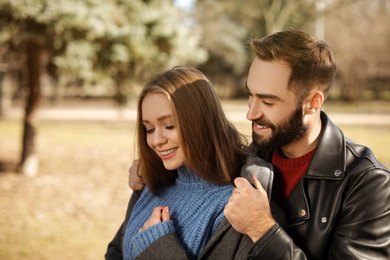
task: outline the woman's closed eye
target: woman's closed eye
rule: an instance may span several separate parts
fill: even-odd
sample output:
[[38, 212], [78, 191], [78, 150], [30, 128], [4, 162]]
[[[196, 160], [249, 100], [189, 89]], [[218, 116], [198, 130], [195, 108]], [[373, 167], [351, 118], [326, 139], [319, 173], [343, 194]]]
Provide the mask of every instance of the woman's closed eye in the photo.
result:
[[[156, 128], [149, 128], [145, 127], [147, 135], [148, 134], [154, 133], [155, 129]], [[171, 124], [172, 125], [167, 125], [163, 127], [167, 130], [171, 130], [175, 129], [175, 125]]]
[[153, 133], [155, 130], [155, 128], [148, 128], [150, 129], [146, 128], [146, 133], [149, 134]]

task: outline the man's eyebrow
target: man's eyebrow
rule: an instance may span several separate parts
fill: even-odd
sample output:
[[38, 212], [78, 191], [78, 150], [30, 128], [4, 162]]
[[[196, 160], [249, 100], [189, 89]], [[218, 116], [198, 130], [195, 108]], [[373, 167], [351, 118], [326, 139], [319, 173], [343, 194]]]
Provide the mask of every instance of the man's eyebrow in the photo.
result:
[[245, 86], [246, 92], [259, 98], [265, 99], [269, 99], [274, 100], [281, 101], [283, 100], [279, 97], [275, 95], [270, 94], [266, 94], [252, 93], [249, 89], [247, 83], [248, 82], [245, 82]]
[[[166, 114], [168, 115], [164, 115], [157, 118], [157, 122], [158, 120], [159, 122], [164, 120], [168, 118], [172, 118], [172, 115], [170, 114]], [[142, 123], [149, 123], [149, 121], [144, 119], [143, 118]]]

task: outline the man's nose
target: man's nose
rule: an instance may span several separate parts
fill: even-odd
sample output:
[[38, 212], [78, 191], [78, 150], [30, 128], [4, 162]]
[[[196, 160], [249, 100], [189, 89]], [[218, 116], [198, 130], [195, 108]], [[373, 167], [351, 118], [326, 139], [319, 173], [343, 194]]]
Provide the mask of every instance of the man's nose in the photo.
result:
[[254, 101], [253, 101], [249, 104], [249, 107], [248, 111], [246, 115], [246, 117], [249, 121], [253, 121], [258, 119], [262, 117], [263, 115], [263, 113], [261, 109], [261, 105], [260, 102]]

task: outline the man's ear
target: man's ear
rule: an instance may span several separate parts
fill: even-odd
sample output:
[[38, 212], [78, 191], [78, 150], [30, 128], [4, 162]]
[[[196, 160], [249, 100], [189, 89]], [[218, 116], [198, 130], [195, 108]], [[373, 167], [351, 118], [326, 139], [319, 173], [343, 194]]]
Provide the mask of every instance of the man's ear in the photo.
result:
[[313, 114], [319, 111], [322, 107], [325, 99], [324, 95], [321, 91], [317, 90], [315, 90], [310, 93], [310, 95], [305, 99], [304, 106], [304, 111], [309, 114]]

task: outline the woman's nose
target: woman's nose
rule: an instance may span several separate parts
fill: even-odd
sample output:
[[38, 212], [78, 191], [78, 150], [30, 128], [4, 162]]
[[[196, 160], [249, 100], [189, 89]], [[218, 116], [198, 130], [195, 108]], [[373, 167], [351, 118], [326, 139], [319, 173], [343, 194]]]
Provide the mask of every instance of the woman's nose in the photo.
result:
[[164, 134], [162, 130], [156, 129], [153, 139], [153, 145], [157, 146], [162, 144], [166, 143], [167, 139]]

